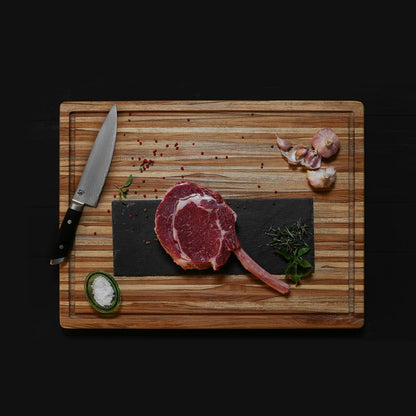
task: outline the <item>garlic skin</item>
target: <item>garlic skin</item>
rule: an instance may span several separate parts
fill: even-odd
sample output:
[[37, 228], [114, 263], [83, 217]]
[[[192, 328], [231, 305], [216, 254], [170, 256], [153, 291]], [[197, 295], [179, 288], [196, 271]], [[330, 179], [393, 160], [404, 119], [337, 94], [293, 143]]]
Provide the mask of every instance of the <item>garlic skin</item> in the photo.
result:
[[314, 188], [320, 190], [325, 190], [331, 187], [335, 183], [336, 177], [336, 171], [334, 167], [330, 166], [326, 168], [321, 168], [317, 170], [307, 170], [307, 178], [310, 185]]
[[329, 128], [323, 128], [318, 130], [312, 140], [312, 145], [318, 154], [324, 158], [328, 158], [332, 156], [339, 151], [340, 144], [339, 140], [333, 129]]

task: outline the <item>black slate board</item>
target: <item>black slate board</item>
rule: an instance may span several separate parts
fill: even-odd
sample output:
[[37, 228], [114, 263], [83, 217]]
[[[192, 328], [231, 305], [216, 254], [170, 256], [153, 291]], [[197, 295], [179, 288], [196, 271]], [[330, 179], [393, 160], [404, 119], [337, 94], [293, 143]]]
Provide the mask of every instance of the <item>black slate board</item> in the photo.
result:
[[[156, 200], [129, 200], [124, 204], [119, 201], [112, 201], [113, 244], [114, 276], [139, 276], [200, 274], [213, 273], [212, 269], [203, 271], [191, 270], [186, 271], [174, 263], [170, 256], [164, 250], [158, 241], [154, 229], [154, 221], [155, 213], [160, 201]], [[309, 235], [307, 240], [312, 249], [304, 257], [314, 266], [313, 206], [313, 198], [299, 198], [297, 199], [231, 199], [226, 201], [237, 214], [236, 231], [242, 246], [245, 250], [255, 261], [272, 274], [284, 274], [284, 270], [287, 263], [267, 245], [272, 240], [263, 232], [271, 226], [280, 227], [292, 224], [301, 218], [309, 227]], [[224, 267], [216, 273], [235, 274], [248, 274], [233, 254]]]

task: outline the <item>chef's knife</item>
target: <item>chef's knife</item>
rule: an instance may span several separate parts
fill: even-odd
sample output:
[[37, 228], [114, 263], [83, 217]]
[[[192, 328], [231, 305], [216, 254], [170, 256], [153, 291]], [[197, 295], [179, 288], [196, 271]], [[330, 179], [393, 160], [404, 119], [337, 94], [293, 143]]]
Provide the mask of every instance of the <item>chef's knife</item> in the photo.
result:
[[76, 191], [59, 230], [57, 242], [53, 248], [51, 254], [50, 264], [53, 265], [59, 264], [66, 260], [72, 245], [84, 205], [88, 205], [94, 207], [98, 205], [99, 200], [110, 166], [116, 139], [117, 125], [117, 108], [115, 104], [106, 117], [99, 131], [94, 143]]

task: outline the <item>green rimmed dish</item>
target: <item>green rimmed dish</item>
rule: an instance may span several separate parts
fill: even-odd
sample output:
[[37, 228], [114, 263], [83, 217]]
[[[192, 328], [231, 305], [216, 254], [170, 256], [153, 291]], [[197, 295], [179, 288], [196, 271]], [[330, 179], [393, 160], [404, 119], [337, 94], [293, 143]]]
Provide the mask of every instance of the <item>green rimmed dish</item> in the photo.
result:
[[[111, 313], [115, 312], [118, 308], [120, 304], [121, 300], [120, 288], [117, 282], [112, 275], [106, 272], [100, 270], [96, 270], [89, 273], [86, 278], [84, 282], [84, 291], [87, 299], [91, 306], [97, 311], [101, 313]], [[100, 276], [104, 277], [109, 283], [112, 287], [114, 291], [114, 296], [109, 306], [103, 306], [98, 303], [94, 298], [92, 285], [95, 279]]]

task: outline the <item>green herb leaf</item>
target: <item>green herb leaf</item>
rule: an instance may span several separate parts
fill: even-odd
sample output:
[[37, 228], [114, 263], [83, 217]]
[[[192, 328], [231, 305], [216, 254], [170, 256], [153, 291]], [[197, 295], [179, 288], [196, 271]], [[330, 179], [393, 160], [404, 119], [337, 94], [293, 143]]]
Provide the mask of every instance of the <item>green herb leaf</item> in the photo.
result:
[[297, 254], [298, 257], [299, 255], [299, 257], [305, 254], [310, 251], [311, 248], [309, 247], [304, 247], [300, 249], [299, 250]]
[[275, 249], [275, 251], [276, 253], [281, 255], [282, 256], [288, 261], [290, 261], [292, 257], [288, 252], [282, 249]]
[[290, 275], [291, 273], [290, 271], [294, 263], [295, 262], [291, 262], [286, 266], [285, 271], [286, 276]]
[[301, 267], [306, 268], [312, 268], [312, 266], [307, 260], [302, 258], [298, 258], [298, 263], [299, 263]]
[[129, 187], [131, 184], [133, 179], [133, 175], [131, 173], [128, 178], [128, 179], [123, 186], [123, 188]]
[[292, 276], [292, 280], [295, 282], [296, 286], [298, 286], [300, 282], [303, 275], [304, 274], [295, 274]]

